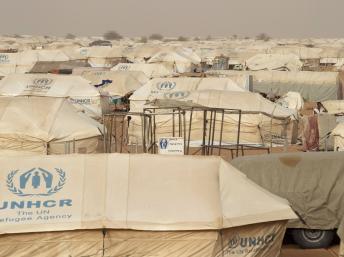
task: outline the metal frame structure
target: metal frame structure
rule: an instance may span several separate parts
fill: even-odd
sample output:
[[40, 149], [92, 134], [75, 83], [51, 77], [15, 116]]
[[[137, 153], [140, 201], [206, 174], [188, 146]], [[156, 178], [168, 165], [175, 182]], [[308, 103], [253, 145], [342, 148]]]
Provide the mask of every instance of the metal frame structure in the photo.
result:
[[[225, 151], [229, 151], [232, 158], [238, 157], [240, 154], [243, 155], [245, 150], [264, 150], [270, 153], [270, 147], [240, 144], [240, 140], [241, 124], [243, 111], [236, 109], [210, 108], [207, 107], [153, 107], [149, 108], [144, 108], [143, 113], [117, 112], [103, 115], [104, 131], [104, 152], [131, 152], [122, 147], [128, 144], [128, 128], [130, 125], [131, 116], [140, 117], [142, 126], [142, 141], [137, 144], [134, 152], [139, 152], [155, 154], [158, 152], [157, 123], [157, 117], [162, 116], [171, 116], [172, 124], [169, 133], [171, 137], [182, 137], [184, 140], [184, 153], [187, 155], [193, 154], [210, 155], [220, 155]], [[235, 143], [230, 145], [223, 143], [224, 123], [226, 115], [238, 115], [237, 134]], [[203, 126], [201, 131], [202, 137], [202, 142], [200, 147], [196, 151], [192, 153], [190, 143], [192, 140], [191, 136], [192, 126], [192, 122], [196, 114], [201, 114]], [[286, 130], [284, 136], [285, 146], [287, 146]], [[287, 128], [283, 122], [284, 130]], [[220, 139], [216, 142], [214, 138]]]
[[[214, 149], [218, 149], [218, 155], [221, 155], [222, 150], [233, 150], [233, 146], [237, 156], [239, 155], [240, 137], [241, 121], [242, 111], [235, 109], [209, 108], [207, 107], [156, 107], [152, 108], [145, 108], [143, 113], [152, 117], [151, 119], [152, 123], [148, 130], [151, 136], [149, 138], [151, 139], [145, 152], [157, 153], [156, 122], [156, 116], [171, 116], [172, 122], [171, 137], [184, 137], [184, 151], [186, 155], [190, 155], [190, 148], [192, 125], [193, 118], [195, 113], [200, 113], [203, 115], [202, 144], [200, 150], [202, 155], [214, 155]], [[225, 115], [230, 115], [237, 114], [238, 116], [237, 137], [236, 144], [231, 146], [223, 145], [223, 128]], [[214, 144], [216, 129], [217, 117], [220, 117], [220, 128], [218, 145]]]

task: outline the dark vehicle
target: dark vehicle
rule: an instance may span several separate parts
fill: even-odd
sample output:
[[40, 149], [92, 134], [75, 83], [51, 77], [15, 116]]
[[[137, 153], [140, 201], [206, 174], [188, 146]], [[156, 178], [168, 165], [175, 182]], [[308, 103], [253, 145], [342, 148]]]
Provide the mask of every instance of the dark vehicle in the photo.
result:
[[104, 40], [98, 40], [91, 42], [89, 45], [90, 47], [95, 46], [107, 46], [112, 47], [112, 43], [110, 41]]
[[313, 153], [299, 153], [277, 154], [241, 157], [233, 160], [231, 164], [247, 175], [251, 180], [273, 193], [287, 199], [290, 203], [292, 208], [299, 217], [299, 220], [290, 221], [288, 227], [295, 242], [302, 248], [323, 248], [329, 246], [333, 241], [337, 228], [337, 233], [343, 242], [344, 240], [344, 153], [336, 152], [315, 152]]

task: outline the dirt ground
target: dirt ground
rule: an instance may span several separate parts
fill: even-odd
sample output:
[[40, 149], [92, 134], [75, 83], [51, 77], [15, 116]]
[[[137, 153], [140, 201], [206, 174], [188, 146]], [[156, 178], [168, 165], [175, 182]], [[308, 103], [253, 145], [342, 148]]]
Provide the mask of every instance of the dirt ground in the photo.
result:
[[328, 249], [318, 249], [310, 250], [312, 249], [304, 250], [306, 249], [301, 249], [295, 245], [293, 245], [287, 244], [289, 245], [285, 245], [282, 247], [282, 251], [280, 257], [338, 257], [339, 247], [338, 245], [332, 247]]

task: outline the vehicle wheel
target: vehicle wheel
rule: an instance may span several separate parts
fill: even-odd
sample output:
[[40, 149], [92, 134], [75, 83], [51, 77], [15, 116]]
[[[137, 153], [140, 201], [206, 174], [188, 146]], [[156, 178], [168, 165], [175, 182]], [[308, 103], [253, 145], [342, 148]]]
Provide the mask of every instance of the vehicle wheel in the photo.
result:
[[333, 240], [336, 233], [332, 230], [324, 230], [302, 229], [293, 229], [292, 232], [292, 237], [295, 242], [296, 243], [302, 248], [309, 249], [324, 248], [329, 247]]

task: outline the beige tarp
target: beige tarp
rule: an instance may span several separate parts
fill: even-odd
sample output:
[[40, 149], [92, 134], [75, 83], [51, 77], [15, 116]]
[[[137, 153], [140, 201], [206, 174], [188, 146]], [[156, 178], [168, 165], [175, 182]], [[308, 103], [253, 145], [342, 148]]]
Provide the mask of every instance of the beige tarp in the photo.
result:
[[344, 193], [343, 189], [344, 183], [344, 171], [343, 153], [324, 152], [322, 153], [300, 153], [276, 154], [265, 156], [250, 156], [234, 159], [231, 163], [246, 174], [251, 179], [268, 190], [289, 200], [293, 208], [302, 219], [291, 222], [289, 226], [295, 228], [300, 228], [323, 229], [327, 230], [336, 229], [339, 236], [344, 240], [344, 222], [343, 218], [344, 210]]
[[0, 256], [13, 257], [25, 257], [29, 256], [42, 257], [76, 257], [91, 256], [95, 257], [112, 256], [123, 256], [132, 257], [136, 256], [149, 257], [153, 255], [157, 257], [223, 257], [236, 256], [255, 257], [278, 256], [280, 251], [285, 228], [285, 221], [272, 222], [238, 227], [223, 230], [219, 233], [218, 231], [168, 231], [164, 232], [119, 230], [90, 230], [59, 232], [30, 233], [0, 236]]
[[66, 141], [70, 144], [68, 152], [92, 153], [96, 152], [99, 136], [101, 135], [100, 130], [102, 126], [82, 113], [77, 112], [75, 108], [63, 98], [37, 97], [0, 97], [0, 152], [3, 154], [21, 154], [26, 153], [35, 154], [58, 153], [65, 153]]
[[[0, 234], [13, 233], [17, 234], [0, 236], [0, 253], [8, 253], [7, 257], [31, 255], [38, 256], [67, 256], [84, 256], [88, 254], [111, 256], [169, 256], [268, 256], [277, 256], [282, 242], [286, 220], [297, 218], [286, 201], [270, 193], [251, 182], [245, 176], [222, 159], [215, 157], [198, 157], [143, 155], [100, 154], [96, 155], [78, 155], [21, 157], [18, 163], [18, 158], [0, 157], [1, 169], [0, 176], [5, 183], [0, 183], [0, 193], [2, 197], [0, 204]], [[62, 231], [80, 229], [106, 229], [103, 248], [102, 231], [92, 231], [60, 232], [44, 234], [21, 234], [35, 232]]]
[[79, 76], [46, 74], [13, 74], [6, 77], [0, 81], [0, 96], [31, 96], [54, 97], [68, 97], [71, 103], [80, 110], [85, 111], [89, 116], [96, 117], [101, 115], [100, 99], [100, 95], [97, 89], [92, 86], [88, 81]]

